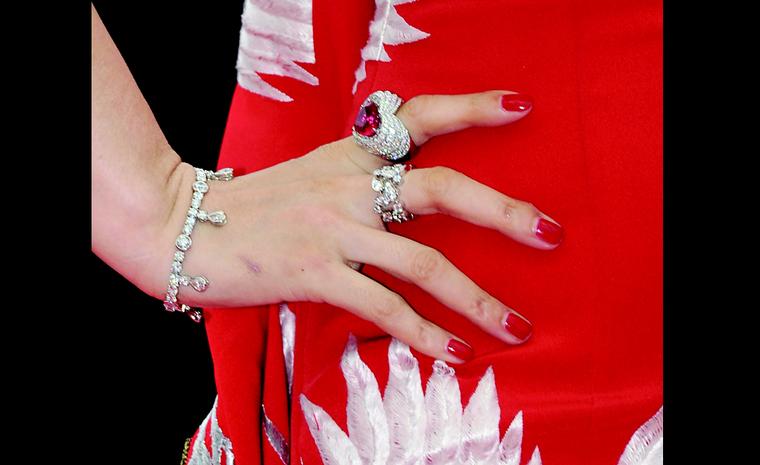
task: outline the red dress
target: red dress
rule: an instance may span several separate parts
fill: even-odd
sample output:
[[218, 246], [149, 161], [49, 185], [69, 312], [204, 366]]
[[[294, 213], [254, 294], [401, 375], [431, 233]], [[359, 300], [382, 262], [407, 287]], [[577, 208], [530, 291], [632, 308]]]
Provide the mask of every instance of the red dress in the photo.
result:
[[[557, 250], [546, 252], [519, 245], [499, 233], [443, 215], [421, 216], [410, 222], [389, 225], [390, 230], [436, 248], [489, 293], [526, 315], [534, 324], [534, 336], [523, 346], [505, 346], [419, 289], [366, 264], [362, 271], [402, 295], [420, 314], [473, 344], [477, 358], [450, 371], [426, 356], [401, 346], [372, 324], [332, 305], [298, 302], [241, 309], [205, 309], [205, 321], [214, 363], [218, 402], [191, 444], [191, 463], [263, 464], [380, 463], [525, 463], [555, 465], [615, 465], [635, 431], [662, 406], [662, 6], [659, 0], [611, 1], [534, 0], [392, 1], [352, 0], [280, 1], [247, 0], [241, 36], [239, 76], [218, 164], [242, 174], [269, 167], [347, 135], [359, 105], [373, 90], [388, 89], [407, 99], [421, 93], [466, 93], [492, 89], [514, 90], [534, 96], [533, 112], [518, 123], [496, 128], [472, 129], [430, 140], [413, 159], [417, 168], [446, 165], [513, 197], [529, 200], [564, 226], [565, 241]], [[627, 452], [661, 438], [661, 415], [638, 433], [644, 437]], [[369, 25], [383, 25], [385, 48], [365, 47], [376, 34]], [[436, 388], [453, 403], [431, 399]], [[366, 77], [361, 78], [362, 48], [366, 59]], [[437, 420], [441, 432], [432, 434], [429, 426]], [[408, 382], [407, 391], [389, 389]]]

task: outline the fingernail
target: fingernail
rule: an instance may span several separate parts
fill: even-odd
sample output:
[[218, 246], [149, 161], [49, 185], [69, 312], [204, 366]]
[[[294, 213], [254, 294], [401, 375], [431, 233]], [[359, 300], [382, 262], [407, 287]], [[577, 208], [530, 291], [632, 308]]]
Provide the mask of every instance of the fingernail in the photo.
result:
[[535, 235], [544, 242], [551, 245], [557, 245], [561, 243], [563, 238], [564, 232], [562, 226], [554, 223], [543, 218], [539, 218], [535, 228]]
[[530, 96], [523, 94], [504, 94], [501, 99], [501, 105], [505, 110], [513, 112], [527, 112], [532, 108], [533, 100]]
[[470, 346], [463, 342], [456, 339], [450, 339], [447, 345], [447, 351], [454, 356], [465, 362], [471, 360], [474, 354], [473, 350]]
[[532, 324], [525, 318], [515, 312], [509, 312], [506, 318], [504, 326], [507, 331], [520, 340], [523, 341], [527, 340], [530, 336], [532, 332]]

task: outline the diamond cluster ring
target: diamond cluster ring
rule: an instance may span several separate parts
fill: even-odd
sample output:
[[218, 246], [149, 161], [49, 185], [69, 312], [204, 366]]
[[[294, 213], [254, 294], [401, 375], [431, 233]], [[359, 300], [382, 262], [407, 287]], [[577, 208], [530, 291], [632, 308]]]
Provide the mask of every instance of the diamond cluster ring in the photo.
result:
[[395, 114], [402, 103], [402, 99], [397, 95], [388, 91], [376, 91], [367, 98], [358, 111], [352, 131], [355, 142], [364, 149], [373, 154], [390, 161], [399, 160], [415, 149], [407, 129], [402, 122]]
[[374, 204], [373, 211], [379, 214], [383, 222], [401, 222], [413, 219], [414, 215], [410, 212], [406, 211], [400, 198], [400, 187], [403, 182], [403, 175], [412, 169], [412, 164], [397, 163], [379, 168], [374, 171], [371, 187], [378, 194], [375, 199]]

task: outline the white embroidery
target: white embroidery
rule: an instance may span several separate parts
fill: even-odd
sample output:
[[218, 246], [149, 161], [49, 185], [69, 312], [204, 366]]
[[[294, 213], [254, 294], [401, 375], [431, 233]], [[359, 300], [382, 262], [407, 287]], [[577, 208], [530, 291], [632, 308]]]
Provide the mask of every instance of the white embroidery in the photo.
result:
[[383, 406], [387, 417], [390, 437], [394, 439], [390, 444], [390, 454], [387, 462], [396, 464], [415, 463], [417, 458], [422, 456], [424, 452], [426, 413], [418, 363], [407, 346], [393, 338], [388, 351], [389, 369], [389, 377], [383, 397]]
[[541, 465], [542, 463], [540, 453], [538, 446], [536, 446], [530, 459], [527, 465]]
[[[218, 395], [211, 410], [200, 426], [198, 432], [197, 437], [194, 443], [188, 465], [221, 465], [222, 452], [226, 456], [225, 465], [234, 465], [234, 455], [232, 449], [232, 443], [223, 433], [218, 424], [216, 412], [218, 403]], [[211, 451], [210, 453], [207, 447], [205, 437], [210, 423]]]
[[663, 461], [663, 409], [661, 406], [657, 413], [635, 431], [619, 460], [618, 465], [662, 465]]
[[242, 18], [238, 55], [236, 67], [239, 85], [247, 90], [278, 101], [286, 102], [293, 101], [291, 97], [264, 81], [258, 73], [289, 77], [314, 85], [318, 85], [319, 79], [294, 62], [311, 63], [316, 62], [313, 38], [312, 13], [312, 0], [245, 0]]
[[396, 45], [414, 42], [426, 38], [429, 34], [411, 26], [398, 13], [395, 8], [396, 5], [412, 2], [416, 0], [375, 0], [375, 15], [369, 26], [369, 39], [361, 51], [361, 62], [355, 73], [355, 81], [353, 86], [352, 93], [356, 93], [358, 84], [366, 78], [366, 61], [370, 60], [386, 62], [390, 63], [391, 59], [385, 50], [384, 45]]
[[[406, 345], [393, 338], [388, 349], [389, 377], [382, 400], [375, 376], [359, 355], [355, 338], [351, 335], [341, 360], [341, 367], [348, 389], [347, 412], [348, 436], [324, 410], [310, 401], [304, 394], [300, 394], [300, 403], [305, 419], [325, 465], [409, 464], [422, 465], [454, 464], [459, 465], [517, 465], [520, 461], [523, 425], [522, 412], [517, 414], [500, 443], [498, 427], [500, 413], [493, 369], [488, 367], [463, 413], [459, 387], [454, 370], [441, 360], [436, 361], [424, 395], [422, 393], [418, 362]], [[540, 452], [536, 446], [528, 465], [541, 465]]]
[[288, 395], [290, 396], [292, 389], [293, 375], [294, 355], [295, 333], [295, 314], [291, 311], [286, 303], [279, 304], [279, 320], [281, 328], [282, 340], [282, 346], [288, 385]]
[[348, 342], [341, 360], [341, 367], [346, 383], [348, 392], [347, 407], [347, 422], [349, 437], [364, 464], [382, 465], [386, 463], [389, 455], [389, 432], [388, 423], [385, 419], [385, 413], [383, 403], [376, 379], [372, 372], [359, 356], [356, 339], [351, 335]]
[[262, 427], [269, 443], [280, 459], [283, 465], [289, 465], [290, 461], [289, 451], [290, 452], [288, 443], [282, 433], [278, 430], [276, 426], [267, 415], [263, 403], [261, 407]]

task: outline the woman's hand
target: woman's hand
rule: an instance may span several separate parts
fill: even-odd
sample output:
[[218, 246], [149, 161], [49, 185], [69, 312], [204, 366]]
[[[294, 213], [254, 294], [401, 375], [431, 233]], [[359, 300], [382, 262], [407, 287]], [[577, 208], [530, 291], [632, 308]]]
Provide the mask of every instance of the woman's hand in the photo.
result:
[[[531, 326], [522, 316], [480, 288], [437, 250], [388, 231], [372, 208], [375, 193], [370, 187], [373, 169], [389, 163], [364, 151], [349, 137], [323, 146], [303, 156], [226, 182], [212, 182], [202, 204], [205, 211], [224, 210], [229, 220], [222, 228], [200, 223], [193, 232], [193, 246], [183, 264], [185, 274], [206, 276], [211, 284], [203, 294], [182, 287], [178, 300], [195, 306], [240, 307], [288, 301], [328, 302], [373, 322], [393, 336], [429, 356], [456, 363], [467, 360], [473, 352], [454, 335], [421, 317], [396, 293], [351, 267], [351, 263], [368, 263], [406, 281], [415, 283], [454, 311], [463, 314], [488, 333], [509, 344], [520, 344], [530, 336]], [[547, 250], [555, 248], [561, 240], [562, 228], [529, 203], [509, 197], [445, 166], [407, 171], [400, 193], [406, 209], [416, 215], [443, 213], [496, 230], [528, 246]], [[444, 96], [418, 96], [403, 105], [396, 114], [407, 127], [414, 142], [419, 146], [432, 137], [473, 126], [496, 126], [513, 122], [530, 112], [530, 103], [518, 95], [499, 90], [475, 94]], [[192, 193], [190, 188], [195, 176], [193, 168], [183, 163], [176, 171], [177, 198], [159, 245], [166, 251], [158, 254], [155, 266], [145, 271], [151, 294], [163, 299], [174, 249], [173, 244], [183, 224]]]

